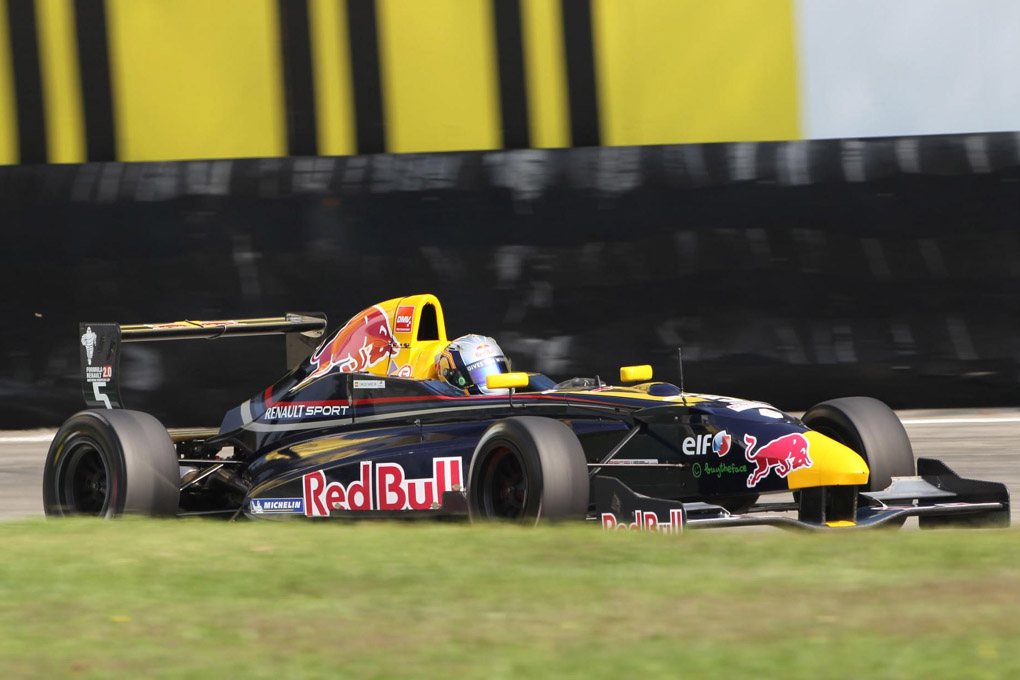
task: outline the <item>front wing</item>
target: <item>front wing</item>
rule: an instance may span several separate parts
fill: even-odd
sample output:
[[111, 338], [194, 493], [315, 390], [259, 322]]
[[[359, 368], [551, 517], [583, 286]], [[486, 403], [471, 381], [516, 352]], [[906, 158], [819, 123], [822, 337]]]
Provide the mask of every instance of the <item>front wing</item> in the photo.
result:
[[[702, 502], [691, 503], [659, 499], [638, 494], [616, 478], [596, 476], [594, 483], [596, 517], [607, 530], [638, 530], [676, 533], [688, 528], [693, 529], [744, 526], [772, 526], [789, 529], [817, 530], [860, 529], [900, 524], [907, 517], [918, 516], [920, 528], [952, 526], [983, 527], [1008, 527], [1010, 523], [1009, 492], [1003, 483], [964, 479], [939, 460], [922, 458], [917, 461], [917, 477], [895, 478], [887, 489], [877, 492], [861, 492], [857, 497], [851, 520], [818, 521], [816, 513], [805, 511], [805, 503], [757, 505], [745, 514], [732, 514], [721, 506]], [[791, 516], [789, 510], [798, 510], [797, 516]]]

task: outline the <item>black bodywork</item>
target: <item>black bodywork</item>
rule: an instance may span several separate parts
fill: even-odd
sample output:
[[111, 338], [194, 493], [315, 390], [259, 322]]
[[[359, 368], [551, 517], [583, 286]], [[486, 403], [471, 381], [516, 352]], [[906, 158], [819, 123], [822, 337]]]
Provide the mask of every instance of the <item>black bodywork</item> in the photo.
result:
[[[871, 492], [855, 484], [799, 484], [797, 502], [757, 503], [760, 495], [791, 490], [791, 480], [809, 470], [845, 467], [865, 483], [868, 470], [854, 453], [805, 426], [801, 420], [764, 403], [684, 392], [672, 384], [652, 381], [629, 387], [611, 387], [596, 379], [577, 378], [558, 384], [542, 374], [529, 374], [529, 385], [500, 396], [468, 395], [440, 381], [366, 372], [321, 371], [305, 358], [275, 384], [227, 412], [218, 430], [171, 431], [181, 473], [179, 515], [267, 518], [307, 517], [315, 519], [461, 517], [471, 516], [468, 474], [480, 441], [496, 424], [525, 416], [556, 420], [566, 425], [581, 444], [589, 476], [587, 517], [608, 527], [678, 531], [685, 527], [763, 524], [812, 528], [879, 525], [918, 515], [923, 526], [953, 523], [1009, 524], [1009, 499], [1003, 484], [960, 479], [939, 462], [922, 460], [913, 479], [896, 481], [887, 489]], [[119, 342], [137, 339], [124, 332], [133, 327], [150, 334], [153, 328], [94, 324], [88, 328], [99, 334], [92, 348], [103, 356], [89, 367], [110, 361], [111, 376], [82, 365], [86, 400], [93, 407], [118, 407], [116, 351]], [[294, 360], [322, 334], [323, 319], [291, 314], [287, 318], [260, 320], [246, 331], [302, 333], [303, 344], [290, 344]], [[238, 331], [235, 326], [211, 324], [180, 331], [207, 338]], [[801, 452], [776, 452], [780, 444], [800, 444]]]

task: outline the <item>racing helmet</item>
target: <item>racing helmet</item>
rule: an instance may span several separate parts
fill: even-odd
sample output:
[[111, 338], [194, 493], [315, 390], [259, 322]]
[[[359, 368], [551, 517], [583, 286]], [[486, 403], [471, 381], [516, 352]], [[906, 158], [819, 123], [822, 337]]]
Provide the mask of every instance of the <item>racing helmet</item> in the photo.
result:
[[510, 372], [509, 361], [493, 338], [469, 333], [454, 340], [436, 357], [436, 368], [439, 379], [458, 389], [470, 394], [505, 395], [506, 389], [491, 390], [486, 387], [486, 377], [491, 374], [496, 374]]

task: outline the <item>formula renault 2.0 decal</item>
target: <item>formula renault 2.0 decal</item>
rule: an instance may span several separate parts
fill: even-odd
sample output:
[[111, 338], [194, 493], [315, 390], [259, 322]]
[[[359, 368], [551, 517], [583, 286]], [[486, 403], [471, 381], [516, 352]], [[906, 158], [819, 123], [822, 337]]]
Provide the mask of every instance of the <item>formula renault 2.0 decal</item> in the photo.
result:
[[346, 485], [340, 482], [326, 482], [325, 474], [321, 471], [303, 475], [303, 498], [305, 515], [311, 517], [329, 516], [332, 510], [367, 511], [435, 510], [441, 508], [443, 492], [460, 490], [463, 486], [462, 461], [460, 457], [433, 458], [433, 472], [431, 478], [407, 479], [402, 465], [395, 463], [381, 463], [361, 462], [359, 478]]
[[794, 469], [809, 468], [814, 464], [809, 454], [810, 443], [802, 433], [791, 433], [772, 440], [756, 450], [757, 438], [749, 434], [744, 434], [745, 458], [756, 466], [747, 479], [747, 488], [753, 488], [774, 469], [781, 478], [786, 478]]

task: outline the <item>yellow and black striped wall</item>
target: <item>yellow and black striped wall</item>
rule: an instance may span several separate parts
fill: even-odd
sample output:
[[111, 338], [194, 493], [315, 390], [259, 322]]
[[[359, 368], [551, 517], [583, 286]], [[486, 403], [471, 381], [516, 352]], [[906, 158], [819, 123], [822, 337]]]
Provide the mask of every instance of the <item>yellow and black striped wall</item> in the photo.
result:
[[251, 0], [0, 0], [0, 164], [259, 157], [784, 139], [799, 137], [791, 0]]

